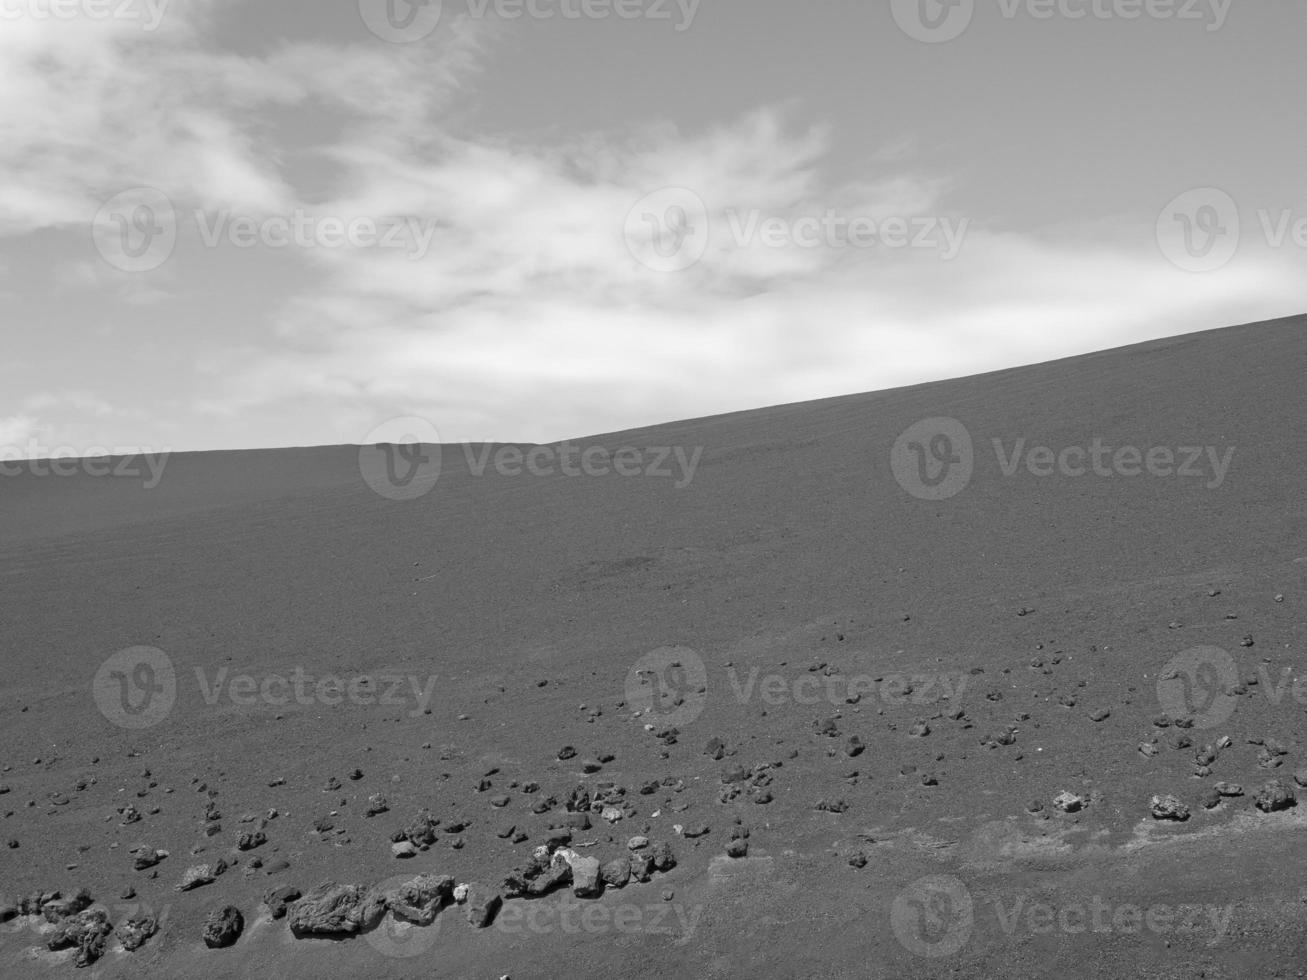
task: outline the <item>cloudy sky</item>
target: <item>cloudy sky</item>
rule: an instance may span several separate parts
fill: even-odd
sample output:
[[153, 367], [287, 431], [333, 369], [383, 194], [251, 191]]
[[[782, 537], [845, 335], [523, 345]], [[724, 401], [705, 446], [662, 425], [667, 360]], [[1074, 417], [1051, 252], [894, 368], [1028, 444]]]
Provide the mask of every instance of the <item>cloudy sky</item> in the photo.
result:
[[360, 443], [393, 416], [425, 417], [443, 440], [553, 441], [664, 421], [942, 378], [1307, 310], [1307, 153], [1298, 103], [1307, 86], [1307, 4], [1261, 0], [430, 0], [0, 0], [0, 444], [8, 456], [139, 448], [180, 450]]

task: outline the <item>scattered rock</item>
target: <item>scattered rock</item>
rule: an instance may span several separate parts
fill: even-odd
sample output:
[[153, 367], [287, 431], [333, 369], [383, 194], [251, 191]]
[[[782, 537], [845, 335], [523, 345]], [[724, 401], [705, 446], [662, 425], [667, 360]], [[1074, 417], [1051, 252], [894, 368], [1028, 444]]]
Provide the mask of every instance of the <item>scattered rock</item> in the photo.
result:
[[228, 869], [225, 861], [220, 860], [213, 864], [203, 864], [192, 866], [186, 870], [179, 884], [174, 888], [178, 891], [188, 891], [198, 887], [212, 883]]
[[1067, 813], [1074, 813], [1080, 811], [1086, 804], [1087, 800], [1083, 797], [1068, 791], [1062, 791], [1053, 801], [1053, 805], [1058, 809]]
[[1150, 801], [1150, 812], [1155, 820], [1170, 820], [1182, 822], [1189, 819], [1190, 813], [1188, 806], [1176, 797], [1169, 795], [1154, 795]]
[[133, 864], [134, 870], [145, 870], [158, 864], [167, 857], [169, 852], [148, 847], [144, 845], [138, 845], [129, 852], [133, 857]]
[[1296, 805], [1296, 796], [1291, 786], [1281, 779], [1275, 778], [1264, 784], [1255, 797], [1255, 804], [1258, 810], [1268, 813], [1288, 809]]

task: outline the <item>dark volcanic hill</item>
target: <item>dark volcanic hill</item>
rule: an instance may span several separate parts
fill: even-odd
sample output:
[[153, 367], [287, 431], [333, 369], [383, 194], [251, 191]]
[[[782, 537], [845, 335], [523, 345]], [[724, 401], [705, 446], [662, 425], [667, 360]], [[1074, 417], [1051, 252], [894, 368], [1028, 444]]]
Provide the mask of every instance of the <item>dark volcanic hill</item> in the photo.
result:
[[[1302, 506], [1307, 317], [1196, 334], [982, 376], [576, 439], [565, 462], [556, 447], [432, 446], [415, 483], [388, 483], [385, 451], [355, 447], [172, 455], [155, 487], [143, 476], [47, 475], [38, 463], [0, 479], [0, 561], [6, 674], [0, 704], [0, 901], [84, 886], [117, 923], [152, 911], [163, 928], [134, 954], [109, 947], [92, 969], [101, 977], [685, 977], [1292, 976], [1303, 954], [1302, 808], [1256, 806], [1265, 783], [1307, 781], [1303, 749], [1307, 525]], [[459, 904], [410, 932], [390, 924], [353, 940], [298, 939], [260, 903], [269, 890], [332, 880], [370, 885], [429, 872], [496, 887], [569, 819], [575, 854], [613, 861], [636, 834], [672, 846], [676, 867], [596, 897], [510, 898], [489, 928], [473, 929]], [[73, 976], [71, 955], [44, 951], [51, 933], [22, 915], [0, 924], [0, 976]], [[199, 940], [205, 914], [228, 903], [243, 911], [246, 931], [232, 948], [210, 950]], [[392, 837], [426, 807], [439, 822], [432, 843], [408, 860], [392, 857]], [[231, 867], [209, 885], [177, 892], [186, 868], [224, 858]], [[1151, 798], [1172, 794], [1190, 811], [1187, 820], [1153, 819]], [[136, 845], [170, 852], [153, 868], [133, 869]], [[1244, 793], [1214, 798], [1216, 783], [1238, 784]], [[747, 857], [726, 855], [747, 833]], [[240, 851], [243, 833], [267, 838]]]

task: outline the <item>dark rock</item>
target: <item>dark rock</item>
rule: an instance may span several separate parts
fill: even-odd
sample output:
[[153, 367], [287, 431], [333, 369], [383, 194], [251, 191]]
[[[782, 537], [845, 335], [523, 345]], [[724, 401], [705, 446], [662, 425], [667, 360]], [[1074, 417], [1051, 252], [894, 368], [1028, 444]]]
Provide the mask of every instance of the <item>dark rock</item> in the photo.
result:
[[168, 856], [168, 851], [159, 850], [142, 845], [133, 848], [130, 852], [133, 857], [133, 864], [134, 870], [145, 870], [156, 865]]
[[285, 917], [288, 906], [302, 897], [302, 893], [297, 887], [287, 885], [268, 892], [264, 897], [263, 901], [268, 908], [274, 921]]
[[287, 917], [292, 933], [299, 937], [316, 935], [329, 936], [351, 935], [372, 928], [380, 922], [386, 911], [386, 900], [384, 895], [366, 886], [354, 884], [342, 885], [332, 882], [325, 882], [288, 906]]
[[629, 862], [631, 877], [641, 882], [646, 882], [650, 881], [655, 870], [654, 860], [652, 854], [648, 852], [637, 852], [630, 855]]
[[385, 893], [386, 905], [396, 918], [423, 926], [431, 925], [442, 906], [452, 900], [455, 879], [447, 875], [422, 874]]
[[146, 915], [130, 918], [120, 924], [115, 931], [116, 938], [128, 952], [134, 952], [142, 946], [154, 935], [158, 932], [158, 923], [154, 916]]
[[234, 906], [228, 905], [211, 911], [205, 918], [202, 930], [202, 937], [206, 946], [213, 949], [230, 947], [235, 944], [243, 931], [244, 923], [242, 913]]
[[69, 896], [63, 896], [58, 894], [42, 904], [40, 911], [46, 922], [55, 924], [68, 917], [76, 915], [91, 907], [93, 899], [87, 889], [81, 889]]
[[661, 873], [665, 873], [673, 869], [677, 862], [669, 842], [661, 842], [653, 846], [651, 854], [655, 869]]
[[1293, 788], [1286, 782], [1278, 778], [1271, 780], [1264, 784], [1255, 797], [1256, 808], [1267, 813], [1288, 809], [1296, 805], [1296, 798]]
[[836, 799], [832, 800], [824, 799], [820, 799], [814, 805], [814, 809], [825, 812], [836, 813], [843, 813], [847, 811], [849, 807], [848, 803], [842, 799]]
[[592, 826], [588, 812], [569, 812], [551, 818], [549, 825], [551, 829], [564, 828], [574, 830], [588, 830]]
[[61, 919], [47, 941], [47, 948], [54, 952], [75, 947], [77, 951], [74, 960], [75, 965], [80, 968], [94, 964], [103, 954], [112, 928], [106, 912], [102, 909], [91, 908]]
[[396, 842], [406, 840], [418, 847], [430, 846], [436, 839], [436, 829], [440, 824], [440, 820], [432, 815], [429, 810], [422, 808], [406, 826], [392, 835], [392, 841]]
[[620, 857], [609, 861], [602, 866], [600, 874], [603, 882], [606, 886], [619, 889], [625, 887], [631, 876], [631, 865], [628, 857]]
[[466, 916], [468, 923], [477, 928], [484, 928], [489, 926], [502, 905], [503, 900], [499, 892], [479, 883], [468, 883], [468, 890], [466, 900]]

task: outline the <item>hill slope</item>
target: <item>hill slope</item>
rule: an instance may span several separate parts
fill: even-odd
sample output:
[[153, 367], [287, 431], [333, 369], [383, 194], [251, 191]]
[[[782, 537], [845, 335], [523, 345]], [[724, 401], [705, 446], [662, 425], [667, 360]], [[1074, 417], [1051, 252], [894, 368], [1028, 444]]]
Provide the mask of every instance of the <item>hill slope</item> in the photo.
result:
[[[140, 951], [101, 959], [102, 975], [471, 976], [930, 976], [1041, 975], [1266, 975], [1295, 961], [1297, 886], [1275, 854], [1303, 848], [1296, 809], [1264, 816], [1252, 804], [1258, 786], [1304, 766], [1297, 742], [1304, 704], [1291, 687], [1304, 642], [1302, 577], [1307, 571], [1301, 443], [1307, 317], [1198, 334], [965, 379], [575, 439], [596, 468], [624, 446], [631, 475], [566, 475], [558, 456], [536, 449], [550, 475], [517, 473], [513, 447], [441, 447], [439, 479], [417, 500], [383, 484], [384, 454], [347, 448], [174, 455], [155, 488], [113, 477], [17, 475], [0, 480], [0, 562], [7, 675], [0, 701], [3, 760], [0, 878], [13, 895], [85, 884], [120, 920], [136, 902], [166, 914], [166, 928]], [[497, 924], [476, 932], [451, 908], [428, 933], [339, 944], [290, 939], [283, 923], [258, 919], [268, 888], [439, 872], [496, 885], [543, 840], [572, 788], [606, 781], [625, 790], [625, 818], [575, 833], [576, 849], [610, 860], [634, 833], [673, 844], [679, 866], [638, 884], [572, 909], [559, 897], [510, 901]], [[143, 645], [164, 652], [177, 680], [170, 710], [147, 728], [113, 723], [115, 680], [96, 673], [114, 652]], [[1109, 908], [1199, 907], [1191, 929], [1076, 929], [1066, 925], [1099, 897]], [[44, 937], [18, 919], [0, 931], [5, 976], [71, 973], [32, 952]], [[228, 901], [244, 910], [248, 933], [232, 950], [208, 951], [197, 940], [203, 914]], [[389, 836], [424, 806], [443, 822], [437, 843], [407, 862], [391, 858]], [[174, 892], [185, 867], [223, 855], [239, 863], [211, 885]], [[1151, 820], [1149, 798], [1171, 792], [1192, 809], [1184, 824]], [[1216, 647], [1183, 688], [1161, 675], [1195, 647]], [[141, 842], [171, 852], [154, 870], [134, 871], [128, 849]], [[1241, 783], [1247, 792], [1206, 810], [1200, 798], [1218, 780]], [[1196, 778], [1194, 753], [1227, 733], [1233, 742]], [[271, 807], [262, 847], [227, 854]], [[725, 858], [733, 827], [749, 828], [748, 858]], [[1064, 789], [1086, 797], [1085, 809], [1063, 814], [1051, 802]], [[644, 703], [638, 666], [652, 667], [662, 697]], [[1259, 682], [1226, 699], [1224, 670]], [[347, 693], [314, 686], [326, 674], [361, 683]], [[1050, 930], [1024, 916], [1040, 902], [1054, 911]], [[371, 795], [385, 795], [390, 812], [363, 816]], [[131, 673], [122, 686], [158, 684], [160, 676]], [[143, 818], [123, 827], [119, 808], [131, 804]], [[974, 447], [969, 480], [959, 428]], [[957, 494], [932, 501], [932, 481]]]

